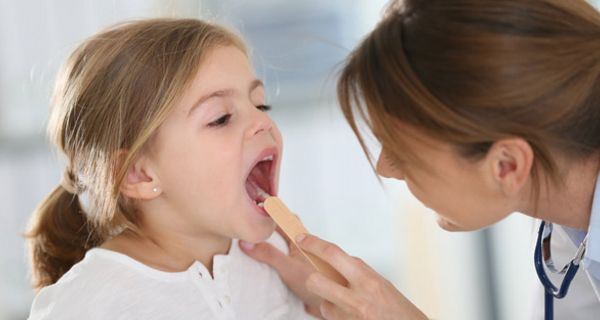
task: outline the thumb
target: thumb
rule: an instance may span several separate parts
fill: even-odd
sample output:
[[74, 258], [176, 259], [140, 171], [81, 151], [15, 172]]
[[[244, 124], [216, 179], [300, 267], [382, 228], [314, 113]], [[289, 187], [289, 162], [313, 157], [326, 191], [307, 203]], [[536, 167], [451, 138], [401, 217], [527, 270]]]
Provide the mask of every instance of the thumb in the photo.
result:
[[239, 245], [243, 252], [247, 255], [256, 260], [267, 264], [274, 268], [279, 274], [285, 274], [286, 269], [293, 263], [292, 259], [287, 255], [282, 252], [270, 244], [265, 242], [254, 244], [241, 240], [240, 239]]

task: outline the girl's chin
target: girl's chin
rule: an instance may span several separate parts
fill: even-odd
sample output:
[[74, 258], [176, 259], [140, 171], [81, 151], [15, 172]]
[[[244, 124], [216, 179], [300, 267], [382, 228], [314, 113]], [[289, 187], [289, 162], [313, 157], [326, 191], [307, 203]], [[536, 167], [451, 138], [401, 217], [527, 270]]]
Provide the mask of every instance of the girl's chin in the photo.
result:
[[270, 235], [265, 237], [261, 236], [257, 236], [253, 235], [247, 237], [243, 237], [240, 239], [238, 240], [242, 240], [242, 241], [255, 244], [260, 243], [265, 241], [269, 238], [271, 234], [268, 234]]
[[265, 223], [262, 223], [260, 227], [257, 226], [247, 231], [245, 235], [240, 237], [240, 240], [243, 240], [247, 242], [254, 243], [258, 243], [267, 240], [273, 233], [276, 229], [276, 225], [274, 221], [270, 220]]

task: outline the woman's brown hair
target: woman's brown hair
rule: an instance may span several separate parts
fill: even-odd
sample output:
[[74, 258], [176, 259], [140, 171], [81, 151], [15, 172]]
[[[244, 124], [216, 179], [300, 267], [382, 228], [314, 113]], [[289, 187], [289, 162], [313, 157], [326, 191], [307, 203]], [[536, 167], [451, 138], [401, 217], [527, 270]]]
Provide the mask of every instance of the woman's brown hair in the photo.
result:
[[[33, 287], [38, 289], [54, 283], [76, 263], [83, 258], [87, 250], [100, 244], [116, 233], [126, 228], [134, 230], [138, 219], [133, 204], [120, 194], [119, 187], [132, 161], [142, 151], [191, 81], [208, 51], [218, 46], [233, 45], [246, 53], [245, 46], [240, 38], [224, 28], [194, 19], [149, 19], [123, 23], [95, 35], [83, 42], [70, 56], [60, 72], [52, 100], [48, 132], [52, 143], [66, 156], [68, 163], [62, 183], [35, 209], [27, 234], [33, 270]], [[81, 199], [87, 198], [85, 211]]]
[[392, 2], [382, 20], [351, 54], [343, 68], [338, 84], [338, 97], [345, 116], [369, 156], [358, 122], [362, 118], [393, 161], [409, 159], [411, 163], [420, 164], [418, 156], [410, 151], [404, 142], [408, 138], [398, 125], [406, 125], [440, 141], [453, 145], [465, 157], [475, 159], [484, 156], [494, 142], [507, 137], [520, 137], [529, 143], [534, 153], [533, 174], [535, 189], [539, 188], [540, 169], [559, 181], [555, 156], [557, 152], [573, 159], [582, 159], [600, 151], [600, 14], [587, 2], [580, 0], [408, 0]]

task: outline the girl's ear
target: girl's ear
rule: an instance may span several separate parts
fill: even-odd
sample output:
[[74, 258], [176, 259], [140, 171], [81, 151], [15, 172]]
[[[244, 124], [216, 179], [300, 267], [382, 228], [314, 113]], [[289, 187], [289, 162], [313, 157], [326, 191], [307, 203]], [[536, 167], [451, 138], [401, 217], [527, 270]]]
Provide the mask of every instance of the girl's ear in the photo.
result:
[[[159, 182], [158, 177], [151, 167], [149, 159], [143, 155], [136, 157], [128, 168], [125, 176], [120, 186], [120, 190], [122, 194], [132, 199], [149, 200], [157, 198], [162, 192]], [[127, 154], [126, 151], [119, 151], [119, 160], [124, 161]]]
[[490, 165], [490, 171], [493, 179], [505, 195], [514, 195], [521, 192], [523, 188], [526, 184], [530, 175], [534, 158], [534, 154], [532, 149], [528, 142], [520, 138], [511, 138], [509, 139], [503, 139], [495, 142], [490, 149], [486, 158]]

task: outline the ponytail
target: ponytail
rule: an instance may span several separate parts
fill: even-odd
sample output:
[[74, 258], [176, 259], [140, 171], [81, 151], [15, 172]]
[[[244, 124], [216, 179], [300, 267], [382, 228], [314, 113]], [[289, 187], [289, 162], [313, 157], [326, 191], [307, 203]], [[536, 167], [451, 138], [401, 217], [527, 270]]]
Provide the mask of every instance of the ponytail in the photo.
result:
[[84, 258], [85, 252], [96, 245], [93, 234], [84, 212], [80, 204], [78, 195], [69, 192], [62, 184], [53, 190], [34, 211], [27, 234], [30, 257], [32, 264], [32, 287], [37, 290], [54, 283], [75, 264]]

